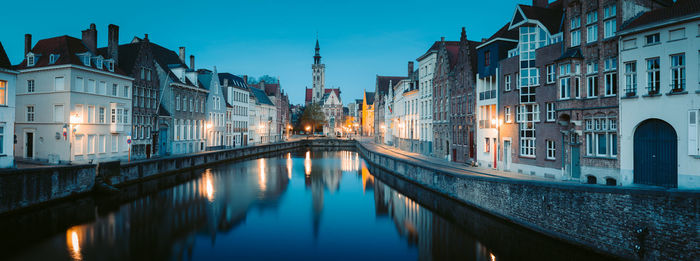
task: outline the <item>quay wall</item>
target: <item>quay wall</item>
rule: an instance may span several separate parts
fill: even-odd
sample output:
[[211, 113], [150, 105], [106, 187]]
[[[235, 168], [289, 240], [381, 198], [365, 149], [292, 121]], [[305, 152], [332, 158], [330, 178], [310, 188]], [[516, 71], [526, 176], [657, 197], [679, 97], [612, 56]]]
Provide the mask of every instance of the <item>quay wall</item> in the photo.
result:
[[98, 181], [103, 180], [105, 184], [115, 188], [121, 188], [136, 183], [186, 170], [226, 161], [242, 159], [268, 153], [282, 151], [304, 147], [346, 147], [350, 149], [355, 149], [355, 141], [351, 140], [321, 139], [310, 139], [288, 142], [284, 142], [197, 153], [193, 154], [179, 155], [128, 162], [106, 162], [95, 164], [60, 166], [52, 166], [23, 169], [9, 169], [0, 171], [0, 215], [26, 210], [44, 204], [92, 193], [97, 187]]
[[369, 164], [437, 193], [449, 197], [490, 214], [549, 236], [602, 253], [625, 259], [652, 260], [700, 260], [700, 192], [658, 188], [612, 187], [595, 185], [540, 181], [529, 181], [461, 174], [437, 169], [426, 162], [394, 157], [371, 149], [361, 143], [357, 143], [358, 151]]

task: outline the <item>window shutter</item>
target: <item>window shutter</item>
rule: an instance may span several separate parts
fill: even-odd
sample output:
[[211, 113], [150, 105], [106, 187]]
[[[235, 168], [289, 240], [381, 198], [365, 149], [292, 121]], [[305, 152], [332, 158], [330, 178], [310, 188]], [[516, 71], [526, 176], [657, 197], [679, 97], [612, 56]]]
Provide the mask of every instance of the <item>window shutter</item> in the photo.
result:
[[697, 109], [693, 110], [689, 110], [688, 113], [688, 155], [700, 155], [700, 151], [698, 144], [698, 110]]

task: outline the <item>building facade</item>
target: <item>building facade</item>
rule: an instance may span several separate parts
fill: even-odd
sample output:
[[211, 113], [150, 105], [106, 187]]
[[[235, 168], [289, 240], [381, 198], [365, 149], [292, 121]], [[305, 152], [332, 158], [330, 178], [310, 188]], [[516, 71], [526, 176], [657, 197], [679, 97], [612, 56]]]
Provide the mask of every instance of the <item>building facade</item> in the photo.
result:
[[433, 81], [436, 64], [437, 48], [440, 42], [436, 41], [424, 54], [417, 58], [418, 65], [419, 99], [419, 105], [420, 133], [419, 137], [420, 143], [419, 152], [425, 155], [433, 155], [433, 111]]
[[[119, 34], [117, 25], [109, 25], [109, 42], [108, 47], [99, 49], [100, 53], [114, 60], [116, 66], [120, 68], [126, 74], [134, 79], [132, 95], [132, 124], [131, 135], [132, 141], [131, 158], [147, 158], [154, 155], [158, 155], [159, 151], [156, 150], [158, 142], [157, 131], [157, 124], [158, 118], [157, 113], [160, 94], [160, 86], [158, 78], [155, 74], [156, 69], [153, 57], [153, 53], [148, 35], [143, 38], [134, 37], [131, 43], [128, 44], [118, 45]], [[118, 46], [118, 48], [109, 49], [109, 46]]]
[[364, 91], [363, 96], [363, 100], [361, 108], [362, 112], [361, 119], [361, 136], [371, 136], [375, 134], [375, 128], [374, 130], [375, 122], [374, 113], [375, 109], [374, 104], [375, 92], [368, 92]]
[[1, 42], [0, 43], [0, 168], [14, 167], [14, 139], [13, 139], [15, 124], [16, 94], [17, 78], [18, 72], [14, 70]]
[[215, 66], [213, 70], [199, 69], [197, 72], [201, 85], [208, 90], [207, 102], [205, 104], [205, 111], [207, 118], [207, 122], [205, 123], [206, 147], [207, 150], [211, 150], [222, 149], [226, 146], [225, 142], [226, 132], [226, 112], [227, 112], [225, 96], [222, 88], [220, 84], [219, 76]]
[[475, 136], [474, 121], [475, 94], [476, 60], [476, 47], [479, 43], [467, 40], [466, 29], [462, 27], [456, 64], [453, 69], [455, 83], [450, 85], [449, 96], [449, 129], [452, 140], [449, 154], [452, 155], [452, 161], [463, 163], [473, 163], [475, 154], [474, 141]]
[[373, 109], [373, 122], [371, 123], [372, 127], [372, 132], [368, 135], [373, 135], [375, 138], [375, 142], [382, 143], [386, 143], [387, 128], [391, 128], [387, 124], [391, 116], [387, 117], [385, 111], [389, 109], [386, 98], [388, 93], [392, 89], [402, 80], [407, 77], [385, 76], [376, 76], [375, 91], [371, 93], [375, 96], [371, 98]]
[[233, 147], [246, 146], [248, 141], [248, 125], [249, 117], [248, 113], [249, 109], [250, 92], [248, 90], [247, 83], [242, 78], [229, 73], [220, 73], [219, 76], [220, 83], [223, 89], [229, 109], [227, 111], [227, 135], [226, 146]]
[[157, 110], [159, 116], [158, 129], [159, 149], [162, 155], [183, 154], [204, 151], [206, 147], [206, 141], [207, 115], [205, 110], [207, 98], [209, 91], [203, 87], [198, 78], [198, 73], [194, 69], [194, 56], [190, 54], [190, 68], [185, 63], [185, 47], [180, 47], [178, 54], [152, 42], [152, 48], [156, 65], [156, 73], [161, 84], [161, 101]]
[[[618, 42], [620, 67], [619, 85], [621, 89], [619, 96], [619, 127], [621, 184], [626, 185], [636, 184], [689, 189], [700, 189], [700, 154], [699, 145], [700, 132], [698, 126], [700, 114], [700, 37], [700, 4], [689, 1], [677, 1], [673, 6], [648, 12], [631, 21], [619, 34], [620, 38]], [[591, 128], [599, 126], [611, 126], [614, 122], [594, 118]]]
[[128, 137], [131, 129], [132, 90], [133, 78], [126, 76], [114, 63], [113, 59], [106, 58], [99, 54], [97, 48], [97, 31], [95, 25], [91, 24], [89, 29], [83, 31], [81, 39], [65, 36], [43, 39], [31, 47], [31, 35], [25, 35], [25, 58], [16, 68], [20, 72], [18, 76], [17, 103], [15, 131], [18, 144], [15, 148], [15, 155], [22, 158], [53, 163], [66, 163], [70, 162], [85, 163], [112, 160], [126, 160], [130, 149]]
[[459, 50], [459, 42], [451, 41], [445, 41], [443, 37], [437, 47], [436, 64], [433, 79], [433, 137], [434, 138], [433, 147], [434, 156], [452, 161], [455, 161], [455, 155], [450, 149], [452, 146], [452, 129], [449, 121], [450, 117], [450, 106], [451, 102], [450, 90], [455, 83], [454, 68], [458, 58]]
[[249, 134], [250, 140], [249, 144], [261, 144], [275, 142], [280, 138], [279, 134], [279, 130], [277, 130], [277, 116], [276, 106], [263, 90], [253, 87], [249, 88], [252, 100], [250, 103], [251, 113], [249, 117]]

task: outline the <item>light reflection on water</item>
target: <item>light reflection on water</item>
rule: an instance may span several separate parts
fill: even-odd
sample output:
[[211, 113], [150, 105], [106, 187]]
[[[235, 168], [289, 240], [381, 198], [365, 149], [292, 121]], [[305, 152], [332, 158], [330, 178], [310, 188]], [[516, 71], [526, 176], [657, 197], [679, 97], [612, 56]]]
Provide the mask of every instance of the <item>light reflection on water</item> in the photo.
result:
[[184, 183], [152, 193], [122, 205], [107, 214], [98, 215], [93, 221], [70, 227], [60, 236], [44, 239], [44, 243], [35, 243], [12, 257], [19, 260], [148, 260], [281, 259], [313, 259], [336, 260], [340, 259], [439, 260], [496, 260], [498, 254], [459, 227], [375, 178], [357, 152], [308, 150], [286, 153], [279, 156], [224, 164], [202, 171], [200, 176]]

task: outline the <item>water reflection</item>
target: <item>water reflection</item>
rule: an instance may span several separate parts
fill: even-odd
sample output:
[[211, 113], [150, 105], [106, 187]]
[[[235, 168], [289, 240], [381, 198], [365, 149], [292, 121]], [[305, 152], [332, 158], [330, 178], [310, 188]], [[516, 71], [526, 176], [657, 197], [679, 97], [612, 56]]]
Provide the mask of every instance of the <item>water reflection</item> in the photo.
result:
[[[305, 150], [283, 154], [279, 156], [220, 165], [203, 171], [194, 179], [153, 193], [121, 205], [108, 213], [95, 216], [93, 221], [81, 223], [59, 231], [57, 236], [39, 239], [24, 249], [11, 253], [10, 260], [164, 260], [269, 259], [313, 259], [336, 260], [340, 259], [437, 260], [502, 260], [498, 253], [519, 253], [525, 250], [510, 246], [500, 252], [472, 236], [467, 230], [442, 217], [381, 181], [373, 175], [365, 162], [355, 152]], [[3, 240], [10, 240], [23, 229], [3, 234]], [[483, 218], [473, 221], [478, 228]], [[485, 232], [498, 234], [503, 231], [492, 230]]]

